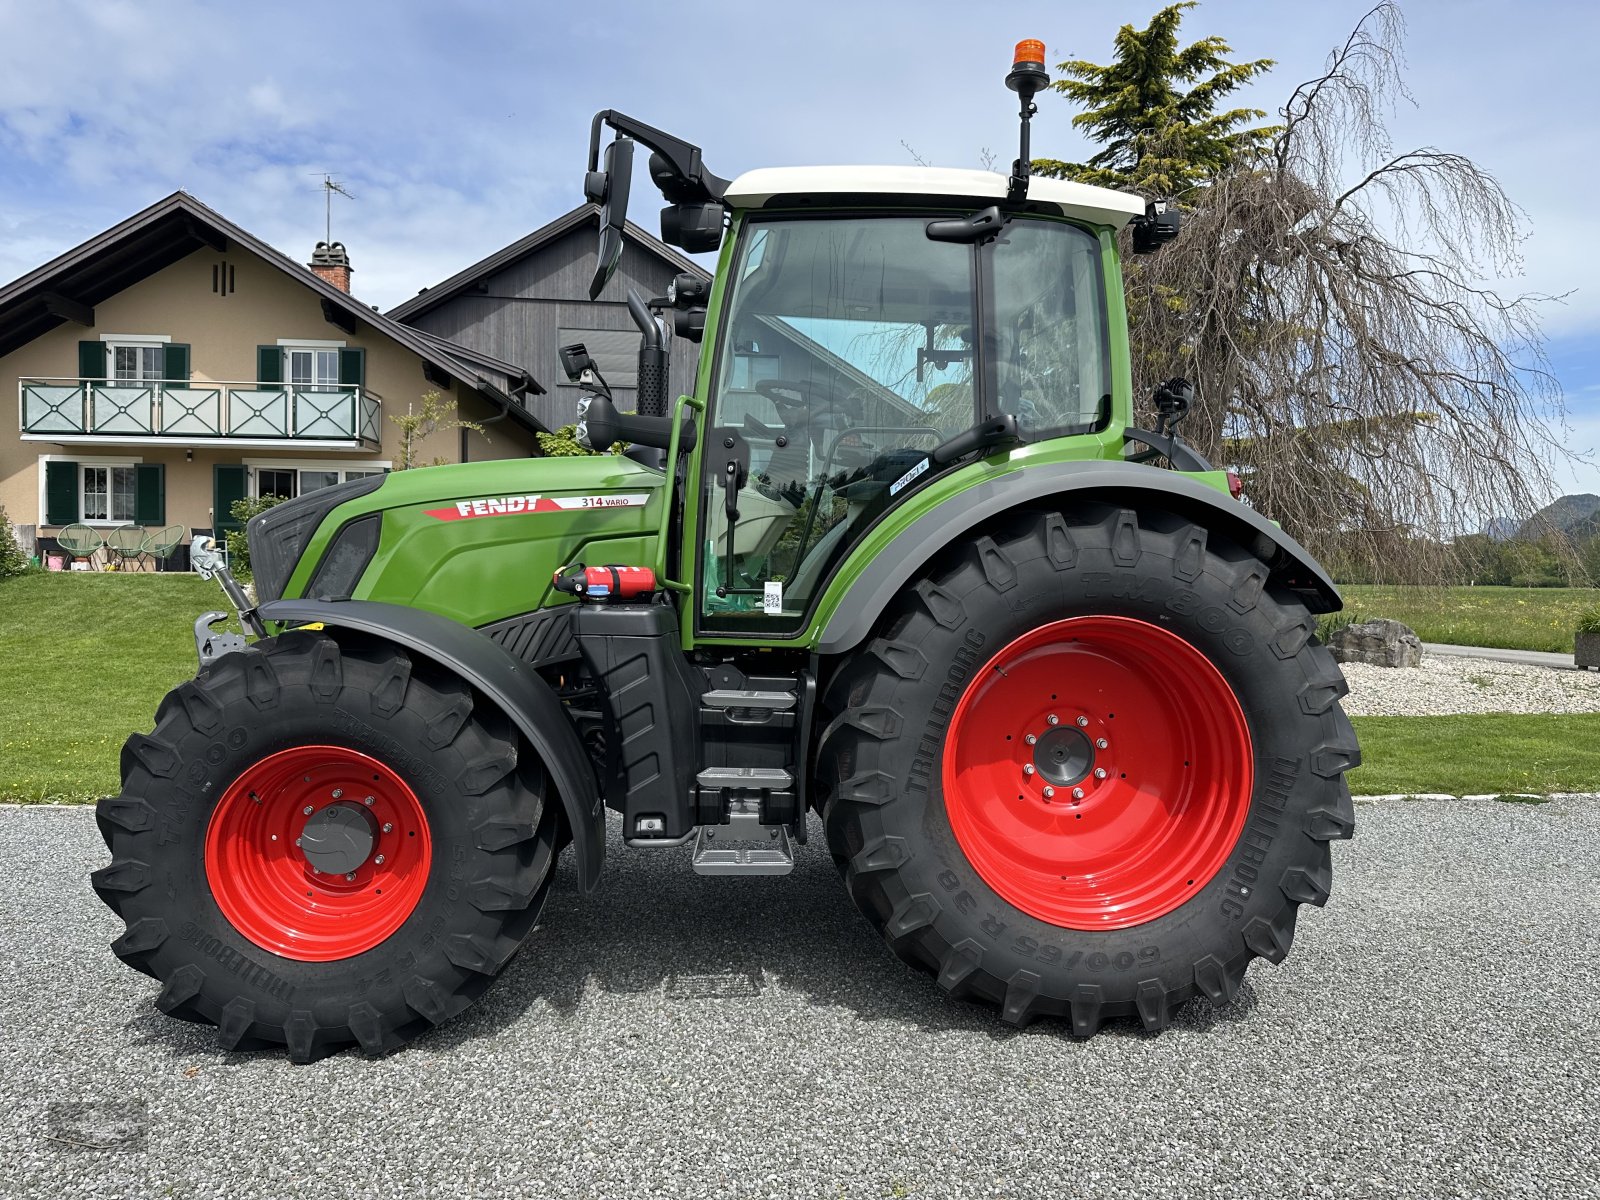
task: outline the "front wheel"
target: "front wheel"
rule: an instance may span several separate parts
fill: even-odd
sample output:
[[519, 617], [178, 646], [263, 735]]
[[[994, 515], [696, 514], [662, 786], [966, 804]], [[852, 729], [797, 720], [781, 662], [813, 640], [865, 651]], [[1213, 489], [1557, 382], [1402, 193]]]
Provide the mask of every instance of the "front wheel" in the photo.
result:
[[511, 723], [457, 678], [384, 642], [338, 642], [325, 634], [291, 632], [221, 658], [166, 697], [151, 735], [133, 735], [123, 749], [123, 792], [100, 802], [96, 813], [113, 861], [93, 875], [94, 889], [127, 923], [112, 949], [123, 961], [163, 982], [156, 1005], [173, 1017], [215, 1025], [227, 1050], [285, 1046], [294, 1061], [308, 1062], [352, 1044], [373, 1055], [389, 1051], [466, 1008], [508, 961], [538, 917], [560, 843], [562, 818], [539, 763], [522, 758]]
[[840, 669], [824, 695], [830, 717], [819, 750], [829, 845], [856, 903], [904, 960], [934, 975], [946, 991], [995, 1006], [1012, 1024], [1059, 1014], [1083, 1037], [1111, 1018], [1135, 1016], [1150, 1030], [1165, 1027], [1177, 1005], [1199, 993], [1218, 1006], [1232, 999], [1253, 956], [1279, 963], [1289, 950], [1299, 903], [1323, 904], [1331, 888], [1330, 840], [1351, 836], [1354, 810], [1342, 774], [1360, 760], [1353, 733], [1338, 704], [1346, 686], [1299, 599], [1269, 584], [1267, 568], [1247, 551], [1167, 513], [1094, 508], [1068, 513], [1023, 513], [972, 541], [902, 593], [862, 654]]

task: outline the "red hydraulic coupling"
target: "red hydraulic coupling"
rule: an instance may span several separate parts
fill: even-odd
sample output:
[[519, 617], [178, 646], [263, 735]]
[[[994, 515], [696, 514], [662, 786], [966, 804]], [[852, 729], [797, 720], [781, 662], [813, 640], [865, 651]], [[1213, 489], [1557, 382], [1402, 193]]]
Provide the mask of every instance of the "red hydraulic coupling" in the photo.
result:
[[580, 563], [561, 568], [554, 573], [553, 585], [557, 591], [593, 600], [631, 600], [651, 595], [657, 590], [654, 572], [650, 568], [618, 565], [586, 566]]

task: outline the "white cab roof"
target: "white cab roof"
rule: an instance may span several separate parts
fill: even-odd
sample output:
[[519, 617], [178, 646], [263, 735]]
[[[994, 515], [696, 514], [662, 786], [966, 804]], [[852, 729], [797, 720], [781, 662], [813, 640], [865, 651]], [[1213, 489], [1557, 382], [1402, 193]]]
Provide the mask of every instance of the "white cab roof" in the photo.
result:
[[[816, 166], [767, 168], [749, 171], [736, 178], [725, 192], [724, 201], [737, 208], [759, 208], [774, 196], [798, 194], [896, 194], [970, 198], [987, 204], [1006, 198], [1008, 176], [983, 170], [895, 166]], [[1066, 216], [1119, 229], [1145, 210], [1145, 200], [1128, 193], [1050, 178], [1032, 177], [1029, 185], [1028, 200], [1054, 205]]]

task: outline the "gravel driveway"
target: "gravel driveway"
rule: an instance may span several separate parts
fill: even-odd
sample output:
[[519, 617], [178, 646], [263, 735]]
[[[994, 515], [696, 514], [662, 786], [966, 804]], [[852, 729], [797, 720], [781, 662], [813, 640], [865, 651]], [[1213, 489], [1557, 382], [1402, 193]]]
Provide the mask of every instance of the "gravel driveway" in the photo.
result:
[[0, 1194], [11, 1196], [627, 1197], [1334, 1196], [1594, 1197], [1600, 1187], [1600, 1071], [1595, 1062], [1596, 997], [1600, 995], [1600, 798], [1566, 797], [1537, 807], [1473, 801], [1361, 803], [1357, 841], [1336, 845], [1336, 892], [1327, 910], [1304, 910], [1296, 948], [1281, 968], [1253, 963], [1240, 999], [1221, 1013], [1193, 1004], [1160, 1036], [1120, 1027], [1078, 1044], [1054, 1021], [1011, 1032], [982, 1011], [950, 1003], [890, 956], [851, 907], [815, 838], [786, 880], [696, 878], [682, 853], [622, 853], [615, 843], [599, 895], [580, 901], [567, 863], [538, 930], [485, 1000], [462, 1019], [381, 1062], [344, 1054], [310, 1067], [217, 1051], [210, 1030], [170, 1021], [153, 1009], [154, 983], [116, 963], [105, 945], [120, 928], [84, 880], [105, 856], [88, 810], [0, 808]]
[[1351, 689], [1344, 708], [1351, 715], [1394, 715], [1403, 716], [1498, 713], [1538, 714], [1600, 712], [1600, 673], [1425, 653], [1419, 668], [1388, 668], [1353, 663], [1342, 666]]

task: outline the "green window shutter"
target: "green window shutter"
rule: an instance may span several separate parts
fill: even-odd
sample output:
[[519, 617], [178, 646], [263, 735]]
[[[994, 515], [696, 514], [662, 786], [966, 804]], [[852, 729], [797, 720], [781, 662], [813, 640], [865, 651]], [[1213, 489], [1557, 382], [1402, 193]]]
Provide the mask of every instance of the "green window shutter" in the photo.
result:
[[186, 381], [190, 379], [190, 348], [189, 344], [167, 343], [164, 348], [163, 378], [169, 380], [182, 380]]
[[64, 526], [79, 521], [78, 463], [71, 461], [47, 461], [45, 465], [46, 473], [46, 502], [45, 525]]
[[135, 467], [136, 476], [134, 522], [140, 525], [166, 525], [164, 464], [140, 464]]
[[219, 539], [229, 531], [242, 528], [242, 523], [232, 516], [231, 508], [234, 502], [246, 498], [247, 492], [246, 470], [242, 465], [228, 464], [216, 464], [214, 468], [214, 485], [213, 524], [215, 532]]
[[79, 341], [79, 378], [86, 380], [104, 380], [107, 376], [107, 345], [100, 341]]
[[365, 383], [365, 351], [361, 348], [341, 348], [339, 352], [339, 385], [363, 387]]
[[283, 352], [280, 346], [257, 346], [257, 381], [264, 384], [278, 384], [283, 382]]

